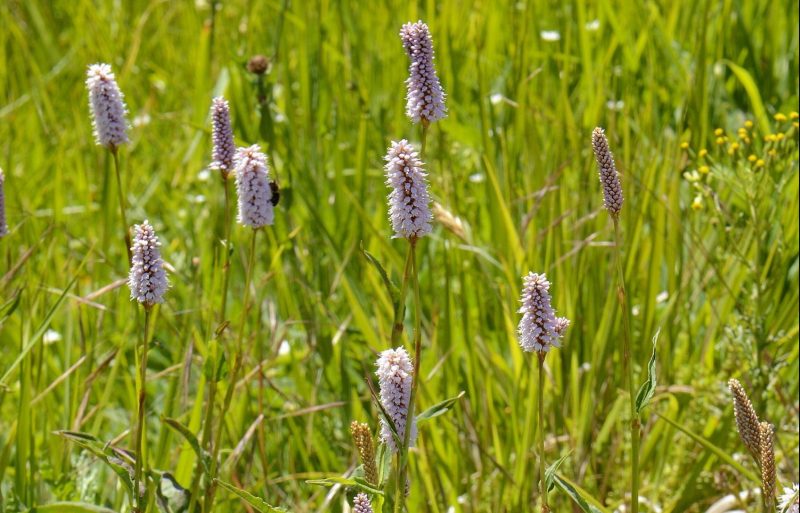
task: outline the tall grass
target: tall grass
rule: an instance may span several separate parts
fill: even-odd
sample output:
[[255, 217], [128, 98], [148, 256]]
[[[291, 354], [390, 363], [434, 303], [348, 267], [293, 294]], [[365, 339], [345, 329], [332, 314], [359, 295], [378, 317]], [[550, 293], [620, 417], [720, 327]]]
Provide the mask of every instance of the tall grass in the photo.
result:
[[[518, 278], [530, 268], [544, 271], [558, 287], [554, 307], [573, 322], [562, 349], [549, 355], [545, 369], [545, 461], [562, 459], [553, 486], [570, 485], [602, 512], [628, 503], [627, 398], [618, 347], [621, 318], [610, 284], [614, 250], [587, 140], [594, 126], [606, 126], [627, 191], [622, 268], [630, 304], [632, 340], [649, 340], [659, 329], [658, 388], [642, 416], [641, 511], [701, 512], [721, 496], [756, 486], [757, 469], [743, 460], [725, 384], [731, 376], [743, 381], [757, 410], [774, 424], [778, 489], [797, 477], [798, 245], [797, 128], [772, 116], [798, 109], [798, 3], [759, 0], [651, 3], [633, 2], [388, 2], [358, 10], [344, 2], [223, 2], [213, 21], [207, 2], [18, 2], [0, 3], [0, 153], [10, 234], [0, 241], [0, 506], [12, 511], [59, 501], [82, 501], [121, 511], [129, 500], [116, 474], [88, 454], [90, 442], [53, 434], [63, 430], [84, 432], [113, 447], [130, 448], [129, 417], [137, 408], [134, 343], [141, 335], [142, 312], [130, 303], [124, 284], [128, 261], [119, 240], [112, 161], [93, 144], [83, 81], [86, 63], [109, 61], [124, 89], [133, 125], [121, 179], [130, 219], [155, 218], [173, 285], [151, 333], [147, 384], [148, 465], [189, 488], [197, 458], [189, 442], [162, 419], [171, 419], [200, 434], [214, 372], [229, 380], [232, 360], [208, 367], [216, 342], [224, 251], [232, 250], [227, 318], [242, 319], [249, 232], [235, 229], [221, 250], [223, 193], [209, 172], [208, 105], [213, 96], [224, 93], [230, 101], [238, 144], [266, 143], [283, 192], [274, 225], [256, 249], [242, 365], [227, 415], [218, 418], [220, 479], [293, 511], [343, 511], [346, 491], [307, 483], [357, 466], [348, 431], [350, 421], [378, 418], [364, 377], [373, 373], [374, 355], [391, 345], [395, 308], [381, 276], [361, 253], [363, 247], [401, 283], [407, 247], [389, 240], [381, 158], [390, 139], [420, 137], [404, 116], [405, 56], [395, 34], [403, 22], [422, 18], [431, 26], [450, 115], [426, 133], [425, 159], [435, 201], [462, 223], [463, 234], [438, 226], [417, 251], [422, 342], [417, 411], [465, 391], [451, 411], [422, 426], [410, 458], [408, 511], [527, 511], [536, 499], [535, 420], [527, 407], [537, 385], [515, 339]], [[273, 56], [263, 103], [245, 63], [257, 52]], [[727, 153], [747, 119], [754, 122], [751, 149], [765, 164], [755, 172], [743, 148]], [[240, 498], [220, 487], [215, 512], [243, 511]], [[635, 344], [631, 357], [638, 375], [645, 376], [650, 344]], [[552, 511], [570, 511], [574, 503], [565, 493], [550, 492]], [[260, 371], [264, 371], [263, 409], [258, 407]], [[414, 333], [411, 311], [403, 317], [406, 333]], [[714, 128], [723, 128], [728, 139], [717, 146]], [[783, 141], [764, 141], [764, 135], [781, 131]], [[556, 29], [558, 41], [540, 35]]]

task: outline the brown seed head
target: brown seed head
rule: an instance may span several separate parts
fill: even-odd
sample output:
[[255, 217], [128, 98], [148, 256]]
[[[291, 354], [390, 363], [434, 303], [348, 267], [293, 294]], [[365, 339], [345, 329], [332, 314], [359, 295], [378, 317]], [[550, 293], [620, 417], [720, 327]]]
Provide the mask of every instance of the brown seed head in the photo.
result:
[[250, 58], [247, 64], [247, 70], [252, 73], [258, 75], [263, 75], [267, 70], [269, 66], [269, 60], [266, 56], [262, 55], [255, 55]]
[[762, 493], [764, 502], [769, 506], [774, 505], [775, 493], [775, 484], [776, 478], [775, 463], [773, 426], [767, 422], [761, 422], [759, 426], [760, 430], [760, 455], [761, 463]]
[[760, 459], [760, 436], [759, 419], [744, 389], [737, 379], [730, 379], [728, 383], [729, 388], [733, 395], [734, 411], [737, 427], [741, 440], [757, 461]]
[[623, 194], [618, 174], [612, 152], [611, 152], [603, 129], [597, 126], [592, 133], [592, 145], [595, 157], [598, 167], [599, 178], [603, 189], [604, 201], [604, 206], [613, 217], [617, 218], [620, 214], [623, 202]]
[[372, 434], [368, 424], [353, 421], [350, 426], [351, 434], [361, 462], [363, 466], [366, 481], [370, 484], [374, 485], [378, 485], [378, 474], [375, 459], [375, 454]]

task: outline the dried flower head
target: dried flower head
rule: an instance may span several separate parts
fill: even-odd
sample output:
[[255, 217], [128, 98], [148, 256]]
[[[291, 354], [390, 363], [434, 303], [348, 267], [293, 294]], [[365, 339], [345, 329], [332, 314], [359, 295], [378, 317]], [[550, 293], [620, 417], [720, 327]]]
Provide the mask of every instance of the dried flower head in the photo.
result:
[[354, 444], [358, 452], [360, 461], [363, 467], [364, 475], [366, 480], [369, 484], [378, 485], [378, 474], [375, 459], [375, 453], [371, 429], [367, 424], [353, 421], [350, 427]]
[[759, 419], [744, 389], [738, 380], [732, 378], [728, 382], [728, 386], [733, 396], [734, 412], [738, 432], [743, 443], [757, 461], [759, 460], [760, 450]]
[[135, 300], [149, 308], [157, 303], [162, 303], [164, 294], [168, 287], [168, 281], [159, 249], [160, 243], [152, 227], [146, 219], [141, 225], [135, 225], [132, 252], [132, 260], [128, 283], [131, 291], [131, 299]]
[[[413, 367], [410, 357], [403, 347], [395, 349], [389, 349], [382, 352], [377, 361], [378, 369], [376, 373], [379, 379], [380, 391], [380, 402], [392, 422], [401, 441], [404, 440], [413, 380]], [[381, 423], [381, 439], [395, 454], [400, 448], [393, 436], [392, 429], [383, 417]], [[412, 420], [409, 436], [409, 447], [414, 446], [417, 434], [416, 421]]]
[[562, 318], [557, 319], [551, 305], [551, 299], [549, 291], [550, 285], [545, 274], [531, 273], [524, 277], [523, 289], [520, 301], [522, 305], [518, 311], [524, 315], [519, 323], [518, 330], [519, 343], [523, 350], [527, 352], [534, 351], [544, 355], [553, 347], [560, 347], [560, 336], [569, 324], [569, 320]]
[[236, 150], [234, 142], [228, 102], [222, 97], [215, 97], [212, 102], [211, 112], [212, 124], [212, 158], [211, 169], [219, 169], [224, 179], [227, 179], [228, 175], [234, 170], [234, 161]]
[[426, 125], [446, 117], [445, 96], [434, 67], [434, 53], [432, 40], [428, 26], [421, 21], [415, 23], [407, 23], [403, 25], [400, 34], [403, 46], [410, 60], [409, 71], [409, 76], [406, 82], [408, 91], [406, 112], [408, 117], [415, 123], [421, 122]]
[[257, 144], [249, 147], [238, 149], [235, 158], [236, 185], [238, 196], [238, 223], [256, 229], [266, 225], [272, 225], [274, 221], [274, 208], [272, 202], [272, 193], [266, 155], [261, 152]]
[[269, 60], [266, 56], [258, 54], [251, 57], [248, 61], [247, 66], [247, 70], [251, 73], [258, 75], [263, 75], [267, 70], [269, 66]]
[[800, 513], [800, 487], [796, 483], [789, 487], [784, 487], [783, 492], [778, 501], [778, 513]]
[[4, 176], [2, 169], [0, 169], [0, 238], [4, 237], [8, 234], [8, 230], [5, 207]]
[[385, 157], [386, 184], [392, 189], [389, 195], [389, 215], [396, 237], [402, 237], [410, 239], [417, 239], [431, 232], [432, 213], [429, 206], [430, 200], [427, 183], [422, 161], [418, 158], [418, 154], [406, 140], [401, 140], [397, 142], [392, 142]]
[[467, 230], [464, 222], [462, 219], [451, 212], [438, 202], [433, 202], [433, 214], [436, 220], [446, 229], [464, 241], [468, 242]]
[[129, 142], [127, 134], [128, 124], [126, 119], [127, 109], [124, 101], [124, 97], [108, 64], [93, 64], [88, 67], [86, 84], [89, 94], [89, 104], [92, 115], [94, 132], [97, 143], [112, 150], [121, 145]]
[[353, 513], [374, 513], [368, 495], [364, 493], [360, 493], [354, 498], [353, 507]]
[[623, 195], [618, 173], [616, 167], [613, 156], [611, 152], [604, 132], [602, 128], [598, 127], [594, 129], [592, 136], [592, 146], [599, 169], [599, 176], [601, 184], [603, 188], [604, 200], [604, 206], [613, 217], [618, 217], [621, 211], [623, 200]]
[[776, 479], [775, 466], [774, 439], [773, 426], [767, 422], [761, 422], [759, 425], [760, 454], [762, 485], [762, 496], [766, 504], [770, 506], [774, 504], [775, 496], [775, 485]]

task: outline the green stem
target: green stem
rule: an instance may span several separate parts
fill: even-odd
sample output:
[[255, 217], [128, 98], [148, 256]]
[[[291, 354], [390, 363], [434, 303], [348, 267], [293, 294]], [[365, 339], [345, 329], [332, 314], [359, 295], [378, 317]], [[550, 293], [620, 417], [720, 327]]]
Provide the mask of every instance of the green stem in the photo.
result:
[[426, 151], [427, 139], [428, 130], [429, 126], [429, 122], [424, 119], [421, 122], [422, 127], [421, 134], [421, 144], [420, 159], [422, 160]]
[[125, 201], [122, 187], [118, 148], [114, 146], [111, 146], [110, 150], [113, 157], [116, 177], [117, 192], [123, 229], [124, 238], [129, 264], [132, 260], [132, 242], [131, 242], [129, 226], [126, 215], [126, 203]]
[[135, 451], [134, 493], [136, 506], [134, 511], [138, 513], [146, 511], [147, 501], [147, 488], [145, 480], [145, 492], [143, 498], [139, 491], [143, 476], [143, 468], [146, 467], [145, 460], [146, 454], [145, 437], [146, 377], [148, 346], [148, 334], [150, 323], [152, 305], [145, 305], [145, 318], [141, 354], [137, 361], [138, 372], [137, 387], [138, 403]]
[[220, 415], [220, 421], [212, 448], [211, 469], [212, 480], [210, 480], [207, 490], [204, 511], [208, 513], [212, 513], [216, 490], [216, 486], [212, 479], [217, 477], [218, 469], [218, 457], [224, 429], [224, 420], [230, 407], [234, 391], [242, 363], [242, 348], [249, 304], [251, 284], [255, 258], [256, 237], [258, 230], [253, 229], [247, 263], [245, 285], [244, 300], [236, 346], [233, 365], [230, 376], [230, 382], [225, 395]]
[[408, 251], [403, 274], [399, 299], [395, 309], [391, 340], [392, 348], [398, 345], [404, 328], [405, 306], [405, 301], [411, 269], [411, 263], [413, 256], [413, 246], [409, 245]]
[[405, 506], [405, 483], [407, 479], [408, 453], [410, 442], [410, 436], [415, 416], [415, 407], [419, 378], [419, 372], [421, 357], [421, 300], [420, 295], [418, 269], [416, 261], [416, 238], [409, 239], [412, 275], [411, 280], [413, 284], [415, 309], [414, 356], [413, 364], [414, 368], [412, 386], [410, 397], [406, 424], [403, 436], [403, 443], [399, 452], [399, 470], [397, 480], [397, 488], [396, 492], [398, 499], [395, 503], [395, 512], [402, 512]]
[[219, 322], [224, 323], [226, 319], [226, 311], [229, 281], [230, 257], [231, 252], [230, 247], [231, 218], [230, 211], [230, 191], [228, 175], [223, 175], [224, 199], [224, 239], [225, 243], [224, 248], [223, 283], [220, 311], [220, 317]]
[[547, 513], [550, 511], [547, 500], [547, 490], [545, 480], [544, 431], [544, 410], [543, 406], [544, 396], [543, 392], [544, 388], [544, 360], [546, 353], [538, 353], [538, 416], [539, 448], [539, 471], [541, 504], [541, 509], [542, 513]]
[[631, 339], [630, 314], [626, 299], [624, 272], [622, 264], [622, 240], [619, 225], [619, 221], [616, 216], [612, 216], [614, 224], [616, 255], [616, 264], [618, 279], [617, 295], [622, 315], [623, 327], [622, 339], [623, 345], [623, 365], [625, 369], [630, 401], [630, 409], [631, 421], [630, 425], [631, 445], [631, 513], [638, 513], [639, 481], [639, 455], [640, 433], [640, 420], [636, 410], [633, 371], [633, 365], [631, 359]]

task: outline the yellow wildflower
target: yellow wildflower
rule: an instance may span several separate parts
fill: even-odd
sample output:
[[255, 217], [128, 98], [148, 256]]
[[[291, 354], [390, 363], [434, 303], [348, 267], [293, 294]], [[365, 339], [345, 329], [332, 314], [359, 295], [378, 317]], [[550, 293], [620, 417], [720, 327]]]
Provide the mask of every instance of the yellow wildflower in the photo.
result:
[[757, 158], [756, 155], [752, 154], [748, 156], [748, 161], [752, 163], [755, 162], [756, 162]]
[[754, 125], [752, 121], [750, 120], [746, 120], [744, 124], [745, 128], [750, 129], [752, 129]]
[[702, 174], [707, 174], [711, 171], [710, 170], [709, 166], [704, 165], [699, 167], [698, 168], [698, 172], [700, 172]]
[[780, 122], [785, 122], [787, 119], [786, 115], [782, 113], [776, 113], [774, 116], [775, 121]]
[[680, 148], [685, 150], [689, 148], [689, 143], [687, 142], [683, 142], [680, 144]]
[[799, 112], [791, 112], [790, 114], [790, 118], [793, 120], [798, 120], [798, 119], [800, 116], [798, 113]]
[[765, 166], [765, 161], [762, 159], [758, 159], [754, 167], [761, 168]]
[[701, 158], [705, 158], [707, 156], [708, 152], [706, 149], [701, 149], [699, 152], [698, 156]]
[[714, 135], [718, 137], [722, 136], [724, 134], [724, 130], [721, 128], [716, 128], [714, 131]]
[[703, 208], [703, 201], [702, 197], [699, 195], [694, 198], [694, 199], [692, 203], [691, 208], [696, 211], [702, 210]]

